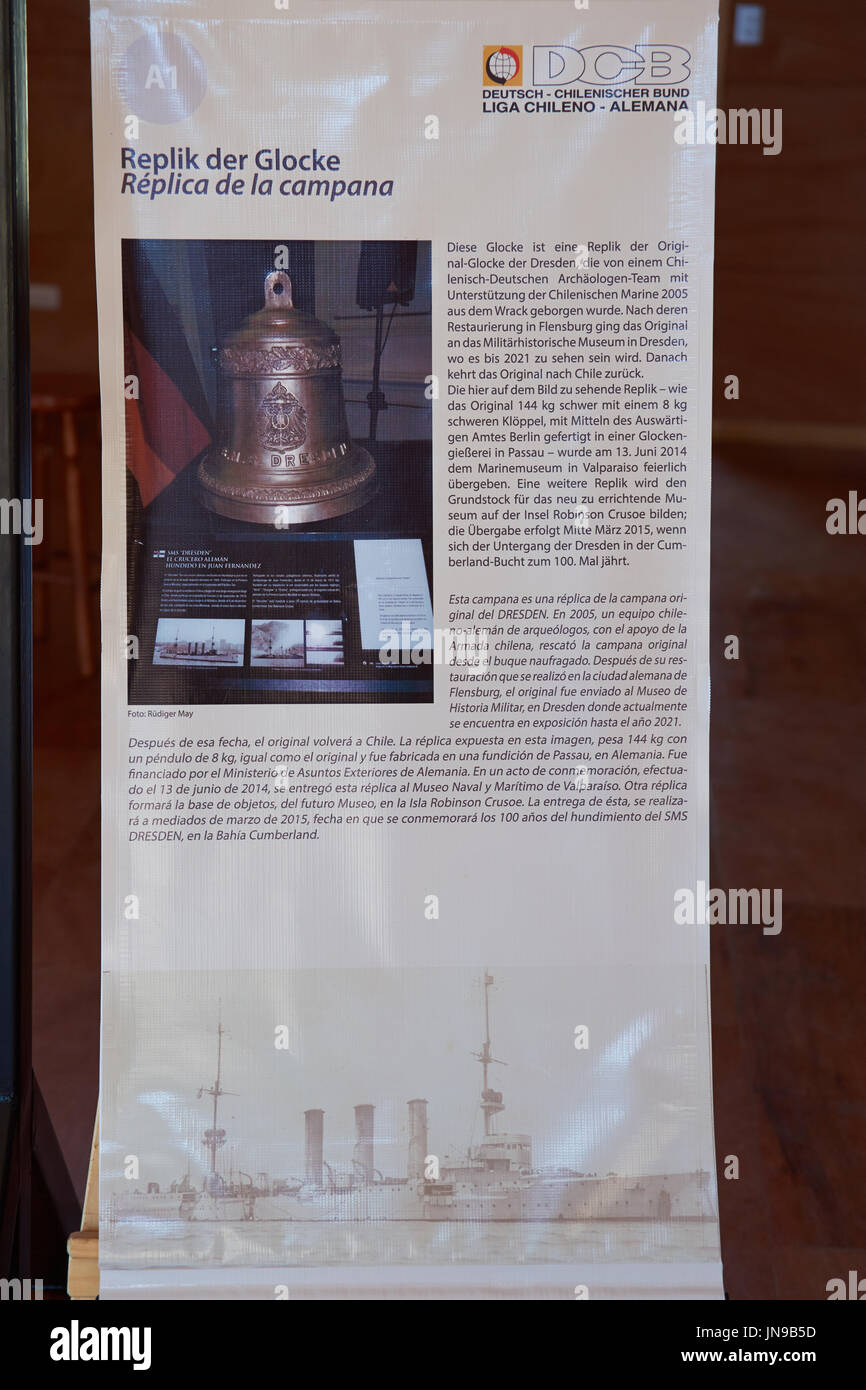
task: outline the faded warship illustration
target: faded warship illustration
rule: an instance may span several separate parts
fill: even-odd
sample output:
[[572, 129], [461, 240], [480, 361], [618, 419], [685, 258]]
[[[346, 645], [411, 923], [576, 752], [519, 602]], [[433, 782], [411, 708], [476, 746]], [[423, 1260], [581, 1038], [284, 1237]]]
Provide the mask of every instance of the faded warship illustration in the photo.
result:
[[[185, 665], [200, 663], [217, 665], [238, 664], [243, 655], [243, 642], [216, 636], [216, 624], [211, 624], [210, 637], [199, 640], [192, 637], [182, 637], [179, 622], [175, 627], [174, 639], [162, 638], [158, 632], [154, 652], [154, 659], [161, 664], [179, 663]], [[202, 625], [196, 622], [195, 629], [200, 629]], [[158, 631], [163, 631], [163, 620]]]
[[208, 1155], [208, 1169], [200, 1187], [193, 1186], [188, 1173], [165, 1190], [150, 1182], [145, 1190], [120, 1194], [111, 1198], [110, 1222], [166, 1219], [193, 1222], [367, 1222], [384, 1221], [461, 1222], [585, 1222], [612, 1221], [707, 1222], [716, 1220], [709, 1172], [703, 1170], [642, 1176], [585, 1174], [563, 1167], [538, 1169], [533, 1164], [531, 1135], [497, 1127], [505, 1108], [502, 1092], [490, 1087], [490, 1067], [507, 1065], [493, 1055], [490, 1020], [490, 991], [495, 979], [484, 971], [484, 1041], [475, 1056], [482, 1068], [481, 1108], [484, 1138], [464, 1151], [440, 1155], [429, 1152], [428, 1100], [417, 1098], [407, 1101], [409, 1134], [406, 1177], [385, 1177], [375, 1166], [374, 1104], [365, 1103], [354, 1106], [356, 1136], [351, 1171], [340, 1171], [326, 1161], [324, 1110], [305, 1110], [305, 1175], [271, 1178], [267, 1173], [219, 1172], [218, 1156], [228, 1137], [219, 1123], [220, 1098], [230, 1094], [222, 1085], [224, 1027], [218, 1022], [216, 1075], [212, 1085], [200, 1089], [197, 1096], [211, 1098], [210, 1124], [201, 1141]]

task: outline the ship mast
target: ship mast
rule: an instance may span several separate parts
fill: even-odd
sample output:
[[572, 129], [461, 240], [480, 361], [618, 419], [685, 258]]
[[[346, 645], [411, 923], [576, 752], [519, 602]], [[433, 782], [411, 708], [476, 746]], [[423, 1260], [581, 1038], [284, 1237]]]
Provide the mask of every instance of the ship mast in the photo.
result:
[[221, 1022], [220, 1012], [217, 1031], [217, 1069], [215, 1081], [212, 1086], [199, 1088], [198, 1097], [208, 1095], [212, 1097], [212, 1128], [205, 1131], [203, 1144], [210, 1152], [210, 1173], [216, 1177], [216, 1158], [218, 1149], [222, 1147], [226, 1139], [226, 1131], [218, 1127], [218, 1107], [220, 1097], [229, 1093], [221, 1087], [221, 1063], [222, 1041], [225, 1031]]
[[489, 991], [495, 980], [485, 969], [483, 977], [485, 1025], [485, 1038], [480, 1053], [473, 1054], [482, 1063], [483, 1077], [481, 1107], [484, 1117], [484, 1130], [485, 1138], [493, 1134], [493, 1117], [504, 1110], [502, 1093], [489, 1088], [488, 1079], [489, 1065], [508, 1065], [492, 1055], [492, 1045], [490, 1033]]

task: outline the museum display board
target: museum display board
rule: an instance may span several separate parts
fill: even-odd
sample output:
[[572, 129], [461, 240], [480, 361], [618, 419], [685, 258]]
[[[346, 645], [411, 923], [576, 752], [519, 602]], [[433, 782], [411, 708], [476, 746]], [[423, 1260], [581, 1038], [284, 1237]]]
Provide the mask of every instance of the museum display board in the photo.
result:
[[100, 1261], [103, 1298], [721, 1298], [711, 1093], [708, 961], [708, 619], [714, 146], [690, 137], [686, 117], [714, 104], [717, 14], [708, 0], [593, 0], [593, 4], [294, 0], [253, 13], [238, 0], [101, 0], [92, 6], [94, 157], [104, 461], [103, 684], [103, 970]]

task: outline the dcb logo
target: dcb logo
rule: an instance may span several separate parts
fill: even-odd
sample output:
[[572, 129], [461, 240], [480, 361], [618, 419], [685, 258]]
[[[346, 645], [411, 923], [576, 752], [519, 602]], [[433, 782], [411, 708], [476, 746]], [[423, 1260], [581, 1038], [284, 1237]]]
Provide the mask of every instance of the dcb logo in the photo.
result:
[[[592, 45], [579, 49], [564, 45], [535, 45], [532, 51], [532, 86], [563, 85], [583, 80], [601, 84], [650, 81], [667, 85], [679, 85], [691, 77], [691, 52], [679, 44], [653, 43], [630, 47], [617, 45]], [[485, 46], [483, 52], [483, 81], [486, 86], [520, 86], [523, 79], [523, 48], [519, 45]]]

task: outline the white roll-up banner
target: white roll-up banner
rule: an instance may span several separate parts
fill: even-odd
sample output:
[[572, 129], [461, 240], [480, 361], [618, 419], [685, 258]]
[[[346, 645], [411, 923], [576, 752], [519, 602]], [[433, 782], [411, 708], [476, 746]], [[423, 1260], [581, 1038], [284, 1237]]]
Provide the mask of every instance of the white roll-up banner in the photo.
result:
[[708, 634], [714, 149], [702, 114], [714, 105], [718, 14], [712, 0], [275, 0], [100, 0], [92, 6], [94, 159], [104, 473], [103, 676], [103, 960], [100, 1197], [100, 1286], [106, 1299], [713, 1299], [722, 1295], [711, 1089], [708, 958]]

